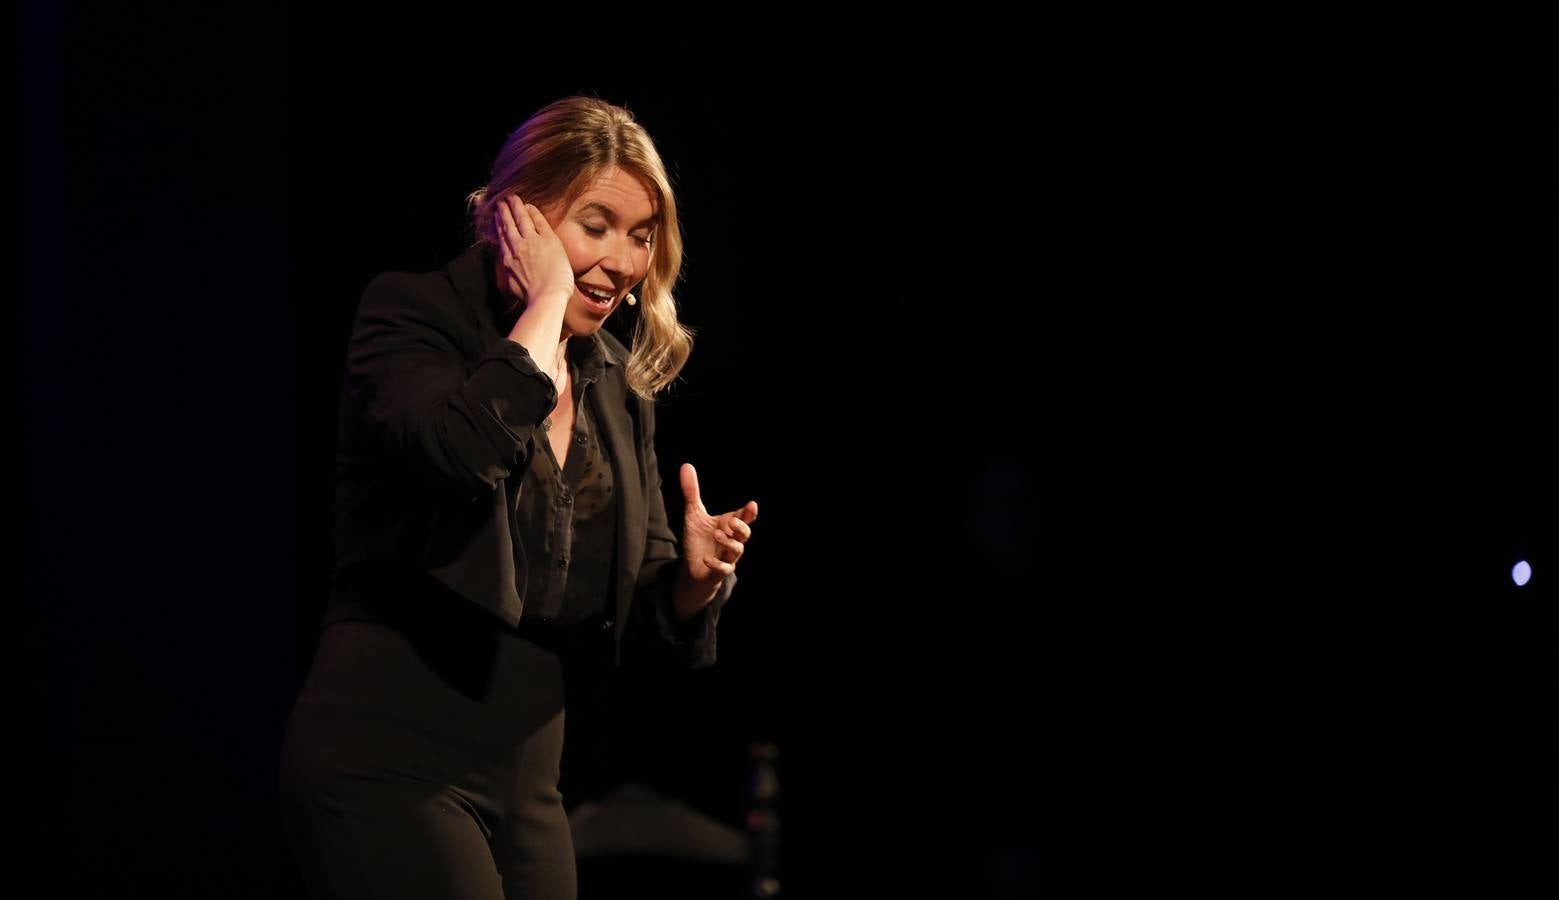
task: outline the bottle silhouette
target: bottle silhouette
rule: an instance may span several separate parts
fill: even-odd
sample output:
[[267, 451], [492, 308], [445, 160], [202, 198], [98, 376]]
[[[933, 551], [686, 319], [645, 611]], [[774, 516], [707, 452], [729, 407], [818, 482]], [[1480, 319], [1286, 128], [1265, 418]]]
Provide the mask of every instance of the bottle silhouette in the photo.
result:
[[753, 868], [749, 897], [759, 900], [777, 900], [781, 894], [779, 875], [779, 835], [780, 825], [777, 809], [779, 786], [774, 764], [778, 754], [777, 746], [768, 742], [754, 742], [749, 747], [751, 781], [749, 787], [746, 827], [751, 840]]

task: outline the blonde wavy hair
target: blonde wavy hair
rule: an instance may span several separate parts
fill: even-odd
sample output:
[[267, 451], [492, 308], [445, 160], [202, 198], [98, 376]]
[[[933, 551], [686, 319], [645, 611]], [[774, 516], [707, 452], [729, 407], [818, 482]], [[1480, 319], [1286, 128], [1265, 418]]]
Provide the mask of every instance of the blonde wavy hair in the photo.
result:
[[506, 139], [494, 162], [488, 184], [468, 195], [476, 246], [496, 249], [498, 240], [494, 221], [498, 199], [515, 193], [541, 209], [559, 201], [570, 205], [601, 172], [614, 165], [637, 176], [655, 190], [658, 211], [649, 267], [638, 294], [640, 312], [632, 339], [626, 373], [629, 389], [648, 400], [672, 383], [691, 353], [693, 331], [679, 322], [673, 289], [681, 270], [683, 248], [675, 198], [666, 169], [649, 135], [627, 109], [592, 97], [574, 96], [554, 101], [530, 117]]

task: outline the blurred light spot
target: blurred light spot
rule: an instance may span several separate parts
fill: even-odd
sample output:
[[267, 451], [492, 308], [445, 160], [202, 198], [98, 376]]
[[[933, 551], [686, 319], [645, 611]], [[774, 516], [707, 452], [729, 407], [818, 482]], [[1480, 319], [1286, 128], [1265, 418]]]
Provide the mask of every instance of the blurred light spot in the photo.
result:
[[1527, 561], [1523, 560], [1518, 562], [1512, 569], [1511, 574], [1516, 585], [1523, 586], [1528, 583], [1531, 577], [1531, 566]]

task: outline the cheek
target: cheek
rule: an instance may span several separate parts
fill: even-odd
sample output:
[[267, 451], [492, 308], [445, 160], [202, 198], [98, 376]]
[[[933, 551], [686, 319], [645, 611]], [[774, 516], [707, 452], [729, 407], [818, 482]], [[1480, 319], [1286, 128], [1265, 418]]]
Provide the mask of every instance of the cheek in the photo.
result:
[[577, 274], [581, 273], [591, 265], [589, 249], [576, 240], [564, 240], [563, 243], [571, 270]]

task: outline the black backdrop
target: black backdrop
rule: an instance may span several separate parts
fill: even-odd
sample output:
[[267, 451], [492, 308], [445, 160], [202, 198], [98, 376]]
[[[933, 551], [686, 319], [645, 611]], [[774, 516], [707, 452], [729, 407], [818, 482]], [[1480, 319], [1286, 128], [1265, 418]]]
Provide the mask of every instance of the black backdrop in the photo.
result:
[[[905, 18], [847, 34], [808, 19], [674, 25], [634, 15], [516, 23], [320, 21], [301, 11], [155, 12], [28, 4], [23, 16], [22, 496], [29, 868], [38, 892], [225, 897], [298, 895], [275, 804], [276, 742], [309, 657], [326, 576], [335, 388], [352, 305], [375, 272], [434, 268], [461, 249], [464, 205], [506, 133], [548, 100], [582, 91], [630, 106], [656, 138], [679, 186], [689, 256], [681, 297], [699, 349], [660, 413], [662, 469], [695, 461], [711, 508], [763, 507], [714, 670], [620, 684], [572, 723], [565, 775], [571, 804], [634, 778], [739, 824], [747, 742], [779, 745], [786, 892], [811, 897], [1077, 895], [1123, 882], [1271, 892], [1362, 874], [1377, 886], [1459, 878], [1532, 885], [1551, 839], [1551, 613], [1537, 599], [1552, 551], [1551, 403], [1537, 379], [1551, 336], [1535, 319], [1552, 293], [1543, 75], [1527, 28], [1450, 20], [1076, 22]], [[1505, 572], [1524, 557], [1539, 577], [1519, 591]]]

